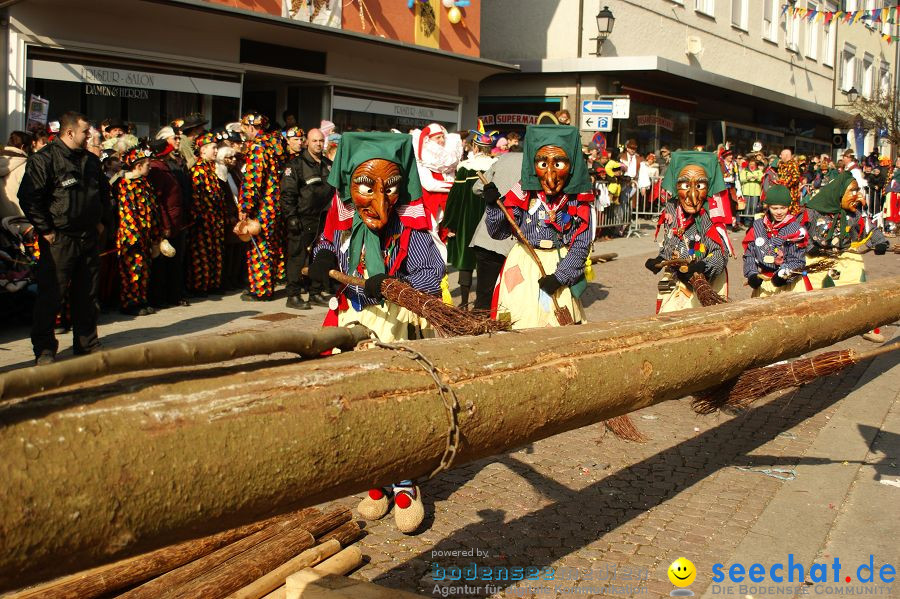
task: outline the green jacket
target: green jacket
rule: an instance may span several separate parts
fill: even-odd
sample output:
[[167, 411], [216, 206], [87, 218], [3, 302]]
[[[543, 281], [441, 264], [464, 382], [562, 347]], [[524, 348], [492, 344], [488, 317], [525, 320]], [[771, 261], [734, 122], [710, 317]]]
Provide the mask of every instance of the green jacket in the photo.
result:
[[758, 168], [752, 171], [748, 169], [741, 169], [739, 175], [741, 184], [742, 194], [746, 197], [759, 197], [761, 194], [761, 184], [764, 174], [762, 168]]

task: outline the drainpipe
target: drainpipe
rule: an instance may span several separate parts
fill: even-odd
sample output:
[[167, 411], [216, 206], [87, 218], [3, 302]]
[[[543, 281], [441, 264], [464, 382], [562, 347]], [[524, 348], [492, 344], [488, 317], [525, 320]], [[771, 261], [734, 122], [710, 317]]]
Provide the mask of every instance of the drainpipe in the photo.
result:
[[[583, 40], [583, 26], [584, 0], [579, 0], [578, 21], [577, 57], [579, 60], [582, 56]], [[581, 94], [582, 76], [579, 71], [575, 77], [576, 88], [575, 113], [572, 119], [577, 119], [578, 124], [576, 126], [580, 128], [581, 110]]]

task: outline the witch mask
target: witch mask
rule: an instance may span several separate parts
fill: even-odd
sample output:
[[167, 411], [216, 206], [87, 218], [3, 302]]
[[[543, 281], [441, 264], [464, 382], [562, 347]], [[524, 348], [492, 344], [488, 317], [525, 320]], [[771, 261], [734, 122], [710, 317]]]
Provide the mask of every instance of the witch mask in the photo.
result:
[[865, 204], [865, 198], [859, 188], [857, 181], [855, 179], [850, 182], [841, 199], [841, 208], [848, 212], [856, 212], [860, 206]]
[[548, 145], [540, 148], [535, 155], [534, 163], [535, 173], [540, 183], [542, 189], [547, 196], [555, 196], [562, 192], [568, 182], [571, 170], [571, 161], [565, 150], [555, 145]]
[[388, 223], [392, 209], [400, 197], [400, 186], [403, 180], [399, 166], [395, 163], [384, 159], [370, 159], [360, 164], [353, 172], [351, 180], [350, 193], [353, 202], [364, 224], [371, 230], [377, 232], [384, 228]]
[[679, 172], [676, 184], [677, 195], [679, 203], [683, 211], [687, 214], [694, 214], [699, 212], [707, 198], [709, 186], [709, 178], [704, 168], [698, 165], [687, 165]]

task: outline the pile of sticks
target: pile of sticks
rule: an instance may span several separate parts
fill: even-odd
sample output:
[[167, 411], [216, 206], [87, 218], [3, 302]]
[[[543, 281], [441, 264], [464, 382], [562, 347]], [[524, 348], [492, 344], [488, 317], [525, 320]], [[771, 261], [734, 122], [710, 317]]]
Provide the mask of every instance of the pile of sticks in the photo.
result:
[[184, 542], [74, 574], [4, 596], [4, 599], [38, 599], [117, 597], [131, 599], [170, 599], [174, 598], [219, 599], [286, 599], [285, 580], [292, 575], [312, 566], [319, 574], [345, 574], [362, 564], [362, 555], [358, 548], [351, 545], [363, 535], [348, 508], [335, 508], [325, 512], [315, 508], [307, 508], [209, 536]]

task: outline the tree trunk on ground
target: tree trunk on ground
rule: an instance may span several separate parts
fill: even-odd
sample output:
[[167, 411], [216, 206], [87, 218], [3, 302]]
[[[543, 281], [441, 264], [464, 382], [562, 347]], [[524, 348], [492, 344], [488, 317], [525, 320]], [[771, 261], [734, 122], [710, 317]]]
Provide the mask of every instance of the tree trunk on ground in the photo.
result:
[[[200, 378], [195, 368], [166, 373], [166, 377], [118, 377], [61, 392], [45, 400], [20, 403], [0, 410], [0, 477], [5, 487], [0, 509], [0, 589], [44, 579], [297, 508], [428, 473], [438, 465], [445, 448], [449, 418], [432, 376], [406, 353], [378, 348], [268, 368], [222, 367]], [[639, 319], [466, 338], [427, 340], [407, 343], [427, 357], [459, 398], [458, 424], [462, 438], [455, 464], [459, 465], [573, 429], [712, 387], [751, 368], [799, 355], [900, 319], [900, 278], [858, 285], [742, 302]]]

